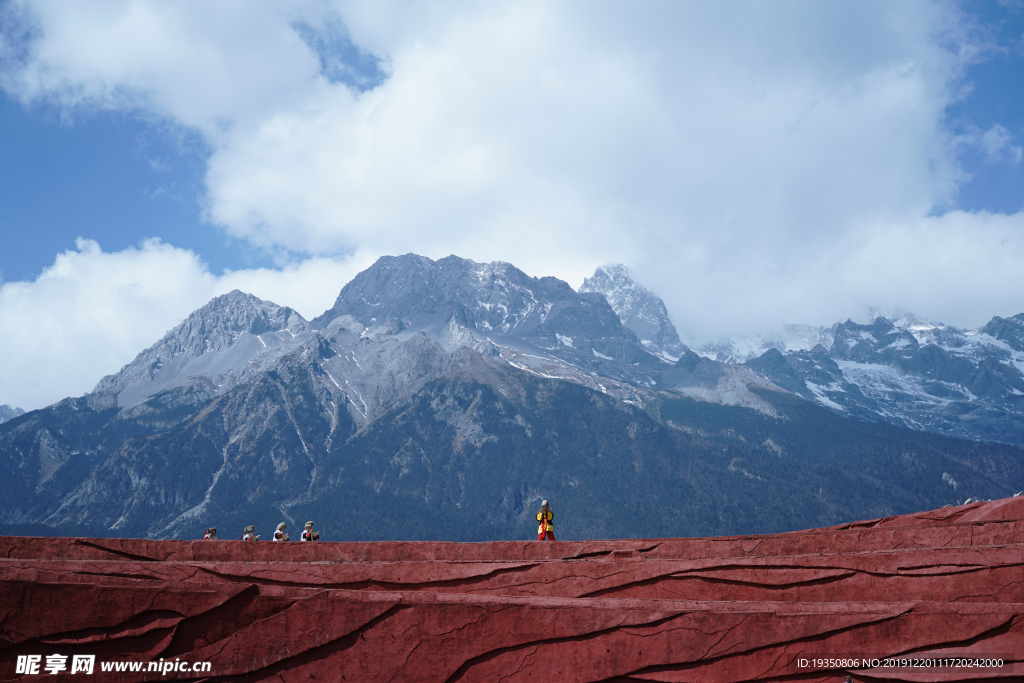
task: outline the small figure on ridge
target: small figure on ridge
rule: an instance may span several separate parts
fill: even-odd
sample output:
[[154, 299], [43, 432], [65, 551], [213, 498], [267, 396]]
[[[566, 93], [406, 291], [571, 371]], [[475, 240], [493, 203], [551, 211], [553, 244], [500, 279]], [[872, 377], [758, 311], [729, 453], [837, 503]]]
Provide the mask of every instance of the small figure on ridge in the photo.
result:
[[273, 541], [288, 541], [289, 537], [287, 533], [285, 533], [286, 526], [286, 522], [280, 522], [273, 536]]
[[254, 534], [254, 525], [250, 525], [245, 527], [243, 534], [241, 538], [242, 541], [254, 541], [259, 540], [260, 536]]
[[217, 537], [217, 530], [214, 526], [210, 528], [208, 528], [202, 540], [219, 540]]
[[300, 536], [300, 541], [317, 541], [319, 538], [319, 532], [313, 530], [314, 523], [311, 521], [307, 521], [303, 530]]
[[550, 508], [547, 500], [542, 500], [541, 510], [537, 513], [536, 518], [540, 524], [538, 528], [538, 540], [556, 540], [553, 531], [553, 512]]

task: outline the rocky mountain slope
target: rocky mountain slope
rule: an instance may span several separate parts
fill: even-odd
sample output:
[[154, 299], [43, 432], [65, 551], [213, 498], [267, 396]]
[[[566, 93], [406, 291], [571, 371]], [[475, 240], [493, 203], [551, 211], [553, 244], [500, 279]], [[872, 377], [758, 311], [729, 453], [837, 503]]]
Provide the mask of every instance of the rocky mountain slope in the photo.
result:
[[334, 307], [310, 323], [291, 310], [235, 291], [208, 303], [118, 373], [102, 379], [93, 393], [19, 416], [0, 426], [0, 462], [9, 475], [0, 481], [0, 510], [14, 532], [194, 538], [211, 523], [224, 530], [314, 519], [335, 539], [528, 539], [534, 531], [533, 509], [543, 497], [556, 504], [559, 538], [647, 537], [784, 531], [932, 508], [967, 498], [1002, 498], [1024, 488], [1024, 452], [1013, 446], [966, 441], [848, 417], [853, 411], [828, 408], [778, 387], [765, 369], [720, 363], [687, 350], [673, 363], [652, 353], [598, 292], [577, 293], [555, 278], [531, 278], [507, 263], [479, 264], [453, 257], [435, 261], [411, 255], [383, 258], [343, 288]]
[[118, 406], [132, 408], [163, 391], [188, 389], [196, 397], [212, 398], [246, 382], [248, 376], [293, 350], [311, 335], [312, 329], [308, 322], [292, 310], [235, 290], [216, 298], [195, 312], [158, 342], [144, 351], [118, 373], [101, 379], [92, 393], [115, 396]]

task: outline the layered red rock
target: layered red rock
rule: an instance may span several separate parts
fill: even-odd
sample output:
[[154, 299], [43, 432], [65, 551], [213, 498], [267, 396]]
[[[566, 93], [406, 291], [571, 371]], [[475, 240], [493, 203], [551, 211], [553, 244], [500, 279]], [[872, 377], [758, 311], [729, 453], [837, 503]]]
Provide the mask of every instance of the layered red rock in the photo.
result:
[[[1024, 502], [1023, 497], [800, 532], [744, 537], [567, 542], [428, 543], [270, 543], [2, 537], [0, 547], [0, 680], [33, 680], [37, 676], [16, 673], [18, 657], [96, 655], [93, 680], [142, 680], [146, 674], [101, 671], [103, 662], [210, 662], [210, 672], [175, 671], [163, 677], [191, 680], [504, 681], [844, 681], [1010, 680], [1024, 674]], [[971, 664], [993, 659], [1002, 666], [951, 666], [962, 659]]]

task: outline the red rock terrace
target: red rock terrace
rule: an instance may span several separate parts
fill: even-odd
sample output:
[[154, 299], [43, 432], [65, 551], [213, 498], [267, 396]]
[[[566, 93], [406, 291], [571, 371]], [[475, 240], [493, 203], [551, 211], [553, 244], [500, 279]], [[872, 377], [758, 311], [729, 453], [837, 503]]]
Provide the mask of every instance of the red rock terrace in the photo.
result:
[[[96, 654], [95, 673], [83, 680], [478, 681], [845, 681], [1021, 680], [1024, 675], [1024, 501], [1021, 497], [808, 531], [763, 536], [574, 542], [502, 542], [258, 543], [0, 537], [0, 680], [49, 680], [15, 673], [18, 656]], [[100, 671], [100, 662], [153, 661], [211, 662], [211, 673], [132, 674]], [[1001, 658], [1003, 666], [951, 666], [962, 658], [967, 664]]]

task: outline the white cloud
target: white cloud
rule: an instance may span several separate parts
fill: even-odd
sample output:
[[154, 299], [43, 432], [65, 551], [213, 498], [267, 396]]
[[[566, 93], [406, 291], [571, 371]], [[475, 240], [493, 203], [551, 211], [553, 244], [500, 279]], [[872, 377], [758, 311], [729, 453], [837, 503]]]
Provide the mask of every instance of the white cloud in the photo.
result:
[[[73, 112], [76, 106], [133, 109], [199, 130], [211, 144], [206, 209], [211, 220], [254, 244], [322, 255], [404, 253], [511, 261], [533, 275], [557, 274], [576, 286], [599, 263], [624, 260], [664, 297], [682, 332], [701, 336], [784, 322], [830, 323], [867, 306], [906, 308], [956, 324], [974, 324], [977, 316], [1024, 311], [1013, 258], [1022, 217], [957, 213], [928, 217], [949, 208], [965, 178], [956, 160], [966, 143], [1004, 159], [1020, 154], [999, 126], [966, 141], [945, 128], [944, 112], [962, 93], [963, 64], [976, 57], [955, 4], [943, 2], [550, 3], [534, 2], [460, 4], [177, 2], [41, 2], [29, 5], [40, 35], [24, 67], [4, 73], [4, 88], [27, 101], [57, 101]], [[318, 58], [292, 27], [296, 21], [327, 27], [340, 18], [355, 43], [381, 57], [390, 77], [362, 94], [320, 75]], [[285, 287], [296, 275], [262, 272], [259, 280]]]
[[9, 18], [16, 14], [38, 34], [22, 68], [3, 73], [4, 89], [25, 101], [51, 101], [70, 110], [80, 106], [133, 110], [165, 117], [213, 136], [229, 125], [245, 125], [248, 113], [264, 117], [297, 101], [315, 78], [320, 65], [290, 25], [290, 18], [269, 2], [257, 7], [241, 0], [208, 3], [189, 0], [171, 3], [101, 0], [67, 3], [54, 0], [12, 3], [6, 8]]
[[1024, 150], [1019, 146], [1010, 144], [1016, 137], [1000, 124], [995, 124], [986, 131], [980, 134], [979, 145], [990, 161], [1006, 161], [1012, 164], [1019, 164], [1024, 154]]
[[[913, 218], [900, 222], [867, 220], [832, 244], [816, 248], [805, 260], [793, 259], [791, 272], [781, 275], [770, 272], [771, 262], [748, 259], [749, 275], [738, 277], [735, 268], [723, 269], [707, 259], [693, 259], [677, 277], [683, 288], [674, 292], [676, 306], [692, 312], [691, 320], [715, 322], [710, 328], [681, 327], [681, 333], [699, 341], [701, 332], [733, 334], [774, 329], [781, 325], [780, 311], [791, 316], [789, 320], [827, 325], [850, 318], [865, 323], [869, 310], [910, 312], [922, 318], [969, 328], [979, 327], [996, 315], [1008, 316], [1024, 311], [1024, 268], [1024, 213], [1009, 215], [952, 211], [942, 216]], [[719, 306], [744, 301], [743, 315], [723, 321], [715, 316]], [[769, 287], [760, 286], [765, 281], [774, 283]]]
[[66, 397], [89, 392], [102, 376], [115, 372], [211, 298], [237, 288], [282, 305], [289, 305], [309, 319], [331, 307], [344, 283], [368, 263], [362, 255], [344, 262], [315, 258], [276, 271], [267, 269], [234, 271], [218, 276], [211, 274], [196, 254], [155, 240], [115, 253], [104, 253], [95, 241], [78, 239], [76, 251], [65, 251], [33, 282], [4, 282], [0, 288], [0, 355], [0, 402], [34, 410]]
[[1020, 266], [1024, 261], [1024, 213], [1009, 215], [953, 211], [939, 217], [924, 217], [898, 224], [870, 225], [859, 237], [860, 244], [845, 258], [843, 271], [836, 273], [845, 290], [858, 293], [862, 304], [865, 300], [886, 301], [893, 307], [898, 302], [923, 317], [967, 327], [980, 327], [994, 315], [1012, 315], [1024, 311], [1024, 270]]
[[387, 44], [393, 76], [378, 89], [358, 97], [341, 87], [316, 92], [305, 106], [269, 118], [212, 156], [209, 177], [211, 216], [238, 236], [316, 253], [359, 246], [378, 252], [411, 250], [437, 257], [453, 252], [473, 258], [510, 260], [533, 272], [553, 272], [578, 284], [585, 270], [610, 258], [630, 260], [657, 274], [660, 291], [678, 289], [678, 270], [699, 254], [727, 271], [749, 272], [748, 258], [765, 264], [764, 275], [789, 270], [793, 257], [816, 245], [831, 245], [867, 213], [917, 216], [952, 197], [960, 174], [939, 121], [960, 61], [930, 40], [945, 18], [933, 5], [849, 7], [833, 16], [809, 4], [728, 14], [700, 6], [662, 6], [641, 16], [612, 5], [598, 21], [559, 6], [522, 3], [465, 15], [415, 34], [388, 24], [370, 44]]

